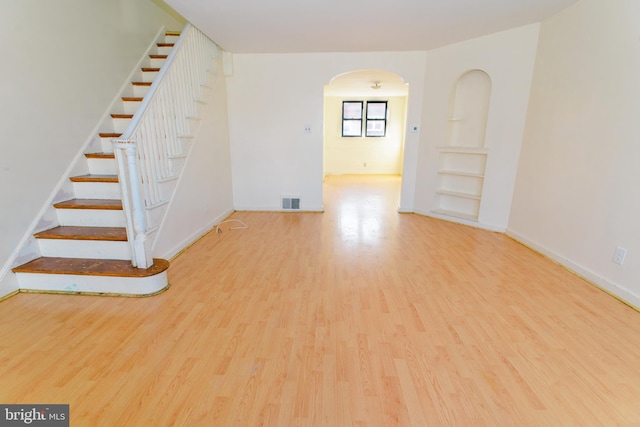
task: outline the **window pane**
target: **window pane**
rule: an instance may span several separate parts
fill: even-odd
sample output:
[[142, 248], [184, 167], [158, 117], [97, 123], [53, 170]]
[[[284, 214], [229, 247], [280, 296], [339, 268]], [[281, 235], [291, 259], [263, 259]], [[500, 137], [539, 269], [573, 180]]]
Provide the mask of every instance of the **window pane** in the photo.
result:
[[378, 136], [382, 137], [385, 136], [385, 126], [386, 122], [383, 120], [372, 120], [367, 122], [366, 136], [374, 136], [372, 137]]
[[343, 127], [342, 136], [362, 136], [362, 120], [343, 120]]
[[349, 102], [345, 101], [343, 104], [343, 119], [362, 119], [363, 102]]
[[386, 102], [367, 102], [367, 119], [386, 119], [386, 109], [387, 105]]

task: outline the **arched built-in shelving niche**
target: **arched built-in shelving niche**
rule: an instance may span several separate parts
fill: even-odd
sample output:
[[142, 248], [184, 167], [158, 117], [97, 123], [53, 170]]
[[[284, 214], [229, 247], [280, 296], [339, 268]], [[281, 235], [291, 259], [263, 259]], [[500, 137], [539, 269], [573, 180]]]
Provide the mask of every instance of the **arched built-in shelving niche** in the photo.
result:
[[449, 104], [449, 115], [448, 119], [449, 129], [447, 141], [447, 145], [459, 147], [474, 147], [479, 148], [484, 147], [486, 128], [491, 90], [491, 80], [488, 74], [481, 70], [472, 70], [463, 74], [457, 81], [451, 93]]
[[453, 86], [449, 102], [448, 130], [446, 144], [439, 147], [439, 163], [436, 213], [474, 221], [478, 219], [488, 151], [485, 147], [485, 137], [491, 91], [491, 80], [488, 74], [481, 70], [472, 70], [463, 74]]

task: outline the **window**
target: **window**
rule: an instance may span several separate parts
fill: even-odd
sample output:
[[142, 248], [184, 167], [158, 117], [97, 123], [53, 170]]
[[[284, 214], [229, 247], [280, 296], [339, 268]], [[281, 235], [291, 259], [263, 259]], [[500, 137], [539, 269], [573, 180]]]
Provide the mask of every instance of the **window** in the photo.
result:
[[362, 137], [362, 132], [363, 106], [363, 101], [343, 101], [342, 116], [342, 137]]
[[[364, 101], [343, 101], [342, 116], [342, 137], [362, 137]], [[366, 118], [365, 137], [384, 137], [386, 133], [387, 107], [387, 101], [368, 101], [366, 107]]]
[[366, 124], [366, 131], [365, 136], [370, 137], [384, 137], [386, 134], [387, 102], [387, 101], [367, 101]]

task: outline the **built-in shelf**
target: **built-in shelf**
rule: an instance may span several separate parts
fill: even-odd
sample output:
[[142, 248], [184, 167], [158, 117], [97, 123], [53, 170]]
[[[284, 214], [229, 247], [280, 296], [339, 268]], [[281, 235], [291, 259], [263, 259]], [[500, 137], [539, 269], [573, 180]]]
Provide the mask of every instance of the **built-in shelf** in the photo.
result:
[[436, 206], [435, 213], [472, 221], [478, 220], [488, 154], [489, 150], [485, 146], [485, 137], [491, 89], [491, 80], [487, 74], [480, 70], [471, 70], [460, 77], [454, 87], [450, 101], [447, 120], [448, 132], [444, 145], [436, 147], [439, 153], [438, 168], [438, 184], [436, 190]]
[[451, 170], [439, 170], [438, 173], [442, 175], [451, 175], [468, 177], [475, 178], [479, 178], [483, 179], [484, 178], [484, 174], [470, 172]]
[[436, 191], [439, 194], [456, 197], [469, 199], [480, 200], [482, 195], [478, 194], [473, 194], [443, 189], [440, 189]]
[[477, 215], [470, 214], [466, 214], [459, 212], [450, 210], [442, 209], [437, 209], [432, 211], [432, 212], [436, 214], [449, 216], [453, 217], [467, 220], [472, 221], [477, 221], [478, 218]]
[[440, 152], [460, 153], [475, 154], [487, 154], [489, 151], [489, 149], [484, 147], [459, 146], [437, 146], [436, 149]]

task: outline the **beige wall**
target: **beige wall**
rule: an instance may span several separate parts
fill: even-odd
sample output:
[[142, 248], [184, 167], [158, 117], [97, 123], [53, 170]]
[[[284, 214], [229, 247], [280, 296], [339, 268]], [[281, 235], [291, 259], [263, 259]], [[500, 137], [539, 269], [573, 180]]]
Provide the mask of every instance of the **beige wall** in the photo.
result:
[[7, 275], [13, 254], [80, 149], [86, 142], [125, 80], [162, 26], [172, 29], [181, 29], [184, 23], [149, 0], [112, 1], [108, 0], [66, 0], [60, 1], [12, 0], [0, 2], [0, 19], [7, 38], [0, 46], [0, 97], [3, 101], [0, 113], [0, 237], [0, 296], [17, 289], [17, 283]]
[[[402, 174], [402, 159], [407, 97], [394, 96], [382, 98], [347, 97], [325, 96], [324, 121], [324, 174]], [[342, 119], [342, 102], [353, 99], [366, 101], [375, 100], [386, 100], [388, 112], [387, 132], [385, 137], [342, 137], [341, 133]]]
[[[637, 0], [584, 0], [542, 23], [539, 45], [527, 121], [508, 233], [640, 307], [640, 199], [639, 195], [640, 179], [640, 46], [638, 24], [640, 4]], [[612, 256], [617, 245], [626, 248], [629, 253], [623, 266], [613, 263]]]

